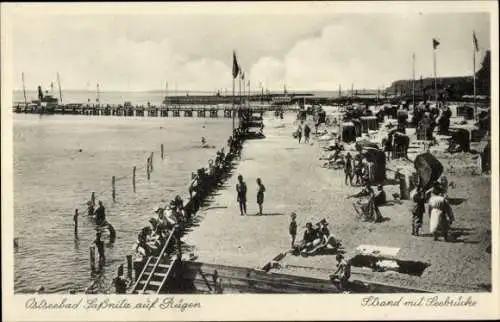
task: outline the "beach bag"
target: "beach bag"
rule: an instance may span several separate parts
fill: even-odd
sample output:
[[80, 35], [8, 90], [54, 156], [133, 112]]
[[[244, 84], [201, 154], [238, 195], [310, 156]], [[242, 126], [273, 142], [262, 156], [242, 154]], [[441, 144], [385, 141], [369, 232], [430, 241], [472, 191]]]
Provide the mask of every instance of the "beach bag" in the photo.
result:
[[440, 161], [430, 153], [424, 153], [417, 156], [414, 161], [414, 165], [421, 184], [424, 190], [429, 189], [436, 180], [440, 177], [443, 172], [443, 167]]

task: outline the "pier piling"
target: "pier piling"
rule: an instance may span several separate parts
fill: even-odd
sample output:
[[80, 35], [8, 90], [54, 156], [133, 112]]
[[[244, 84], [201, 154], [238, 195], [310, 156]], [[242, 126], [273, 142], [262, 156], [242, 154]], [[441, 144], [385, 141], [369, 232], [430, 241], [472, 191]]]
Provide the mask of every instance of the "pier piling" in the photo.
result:
[[90, 262], [90, 266], [92, 271], [95, 271], [95, 248], [96, 247], [93, 246], [89, 247]]
[[132, 255], [128, 255], [126, 256], [127, 266], [127, 278], [130, 280], [132, 280], [132, 267], [133, 269]]
[[136, 166], [134, 166], [133, 169], [132, 181], [133, 189], [134, 194], [136, 191], [136, 183], [135, 185], [136, 179], [135, 181], [136, 177]]
[[150, 172], [153, 172], [153, 160], [154, 152], [151, 152], [150, 159]]
[[148, 157], [147, 160], [146, 171], [147, 169], [147, 179], [149, 182], [150, 178], [150, 167], [151, 163], [150, 161], [150, 157]]
[[77, 236], [78, 234], [78, 215], [79, 217], [78, 209], [75, 209], [74, 220], [74, 235]]
[[116, 180], [114, 175], [112, 178], [112, 196], [113, 202], [115, 202], [116, 192], [115, 182]]
[[164, 146], [165, 145], [161, 144], [161, 158], [163, 161], [164, 157]]

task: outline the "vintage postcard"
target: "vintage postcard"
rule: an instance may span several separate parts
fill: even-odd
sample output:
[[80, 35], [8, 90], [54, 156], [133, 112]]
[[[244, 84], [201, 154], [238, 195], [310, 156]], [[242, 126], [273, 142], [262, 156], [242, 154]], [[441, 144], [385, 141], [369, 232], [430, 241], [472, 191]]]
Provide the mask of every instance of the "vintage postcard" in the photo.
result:
[[499, 319], [498, 117], [498, 9], [495, 1], [355, 2], [39, 3], [9, 3], [1, 5], [2, 235], [2, 304], [5, 321], [269, 320], [398, 319]]

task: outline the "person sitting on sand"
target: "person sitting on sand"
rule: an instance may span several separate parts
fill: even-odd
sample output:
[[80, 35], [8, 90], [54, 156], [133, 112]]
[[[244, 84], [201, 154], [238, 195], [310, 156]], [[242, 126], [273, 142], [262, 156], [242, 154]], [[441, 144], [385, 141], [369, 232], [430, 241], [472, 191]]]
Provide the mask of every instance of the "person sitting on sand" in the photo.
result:
[[310, 250], [313, 249], [321, 243], [321, 239], [319, 235], [319, 230], [314, 228], [313, 229], [312, 223], [308, 222], [307, 224], [306, 222], [306, 230], [304, 231], [303, 238], [300, 248], [301, 253], [305, 254], [309, 253]]
[[328, 228], [329, 223], [325, 220], [327, 219], [322, 219], [319, 223], [320, 229], [319, 227], [319, 231], [323, 239], [322, 244], [326, 246], [330, 245], [331, 246], [336, 249], [339, 245], [339, 241], [331, 234]]
[[202, 146], [205, 146], [206, 142], [206, 140], [204, 136], [203, 138], [202, 136], [201, 141]]

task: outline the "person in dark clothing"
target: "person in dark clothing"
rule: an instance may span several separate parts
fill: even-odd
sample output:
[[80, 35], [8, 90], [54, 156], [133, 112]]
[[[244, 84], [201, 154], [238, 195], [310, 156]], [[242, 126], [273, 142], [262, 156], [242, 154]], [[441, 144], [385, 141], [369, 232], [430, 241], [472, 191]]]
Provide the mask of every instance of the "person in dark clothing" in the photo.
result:
[[414, 203], [411, 208], [412, 222], [412, 235], [419, 236], [419, 233], [422, 226], [423, 220], [423, 215], [425, 212], [425, 198], [424, 194], [420, 188], [415, 188], [410, 194], [410, 198]]
[[302, 127], [300, 123], [298, 127], [296, 134], [297, 132], [298, 143], [301, 143], [302, 135]]
[[349, 152], [346, 154], [344, 166], [345, 180], [345, 184], [348, 185], [348, 180], [349, 178], [349, 182], [352, 186], [353, 175], [352, 160], [352, 158]]
[[113, 280], [113, 284], [115, 288], [115, 293], [118, 294], [126, 294], [128, 283], [128, 281], [122, 276], [124, 275], [123, 270], [123, 263], [118, 269], [118, 271], [117, 275]]
[[259, 215], [260, 215], [264, 214], [262, 213], [264, 198], [265, 187], [262, 183], [261, 179], [259, 178], [258, 177], [256, 181], [258, 186], [257, 197], [257, 202], [259, 209]]
[[243, 180], [243, 179], [242, 175], [238, 175], [238, 182], [236, 186], [237, 196], [237, 200], [239, 204], [240, 209], [240, 213], [242, 216], [247, 214], [246, 213], [246, 196], [247, 188], [246, 184]]
[[306, 230], [304, 231], [303, 238], [300, 249], [302, 250], [300, 251], [306, 251], [312, 247], [315, 246], [315, 241], [317, 241], [319, 245], [320, 240], [318, 238], [318, 230], [314, 229], [311, 222], [307, 222], [309, 223], [306, 223]]
[[103, 202], [99, 200], [98, 205], [99, 203], [99, 207], [95, 210], [95, 218], [96, 224], [101, 225], [106, 221], [105, 212], [105, 207], [103, 206]]
[[78, 235], [78, 218], [79, 216], [78, 209], [75, 209], [75, 213], [73, 217], [74, 223], [74, 232], [75, 236]]
[[295, 241], [297, 232], [296, 213], [293, 212], [291, 215], [291, 221], [289, 227], [289, 233], [291, 237], [291, 248], [293, 249], [295, 246]]
[[104, 264], [105, 260], [104, 243], [101, 239], [101, 233], [99, 232], [96, 233], [96, 238], [94, 242], [94, 243], [96, 246], [99, 256], [99, 262]]
[[311, 130], [308, 124], [306, 123], [304, 126], [304, 143], [309, 143], [310, 135]]
[[378, 185], [377, 190], [372, 196], [372, 203], [373, 209], [375, 216], [375, 222], [381, 222], [383, 218], [380, 212], [379, 207], [380, 206], [385, 205], [387, 201], [386, 194], [384, 190], [382, 185]]

